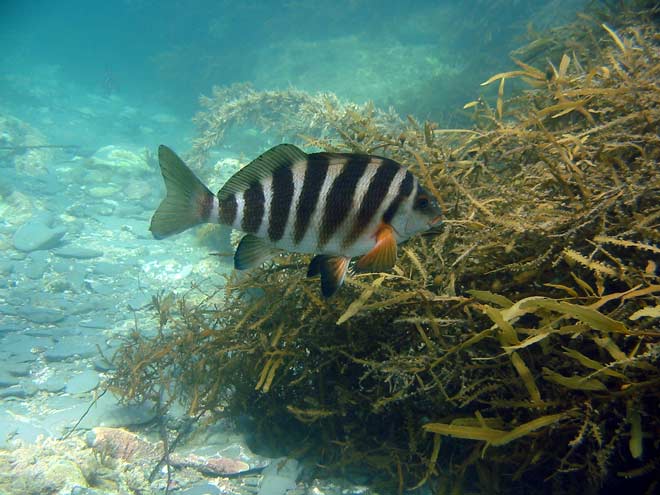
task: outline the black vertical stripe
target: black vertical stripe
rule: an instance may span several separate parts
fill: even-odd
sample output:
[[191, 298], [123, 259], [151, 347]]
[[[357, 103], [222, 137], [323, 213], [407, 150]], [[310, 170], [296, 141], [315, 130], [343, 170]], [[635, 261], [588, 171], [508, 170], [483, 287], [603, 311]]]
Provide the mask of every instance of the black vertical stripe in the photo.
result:
[[237, 202], [236, 198], [234, 194], [231, 194], [219, 202], [219, 223], [226, 225], [233, 225], [236, 218], [237, 210]]
[[352, 202], [356, 187], [358, 182], [363, 175], [371, 158], [366, 155], [355, 155], [349, 157], [349, 161], [344, 166], [343, 170], [335, 179], [331, 187], [325, 204], [319, 238], [319, 246], [321, 247], [326, 244], [337, 230], [348, 215], [352, 206]]
[[363, 198], [358, 211], [355, 222], [349, 234], [344, 241], [344, 246], [349, 246], [355, 241], [369, 224], [387, 195], [393, 179], [400, 169], [400, 165], [390, 159], [383, 159], [383, 163], [379, 166], [371, 180], [368, 188]]
[[244, 203], [242, 225], [242, 231], [249, 233], [256, 233], [260, 227], [264, 213], [265, 198], [262, 186], [260, 182], [255, 182], [243, 193]]
[[383, 222], [389, 224], [391, 223], [399, 208], [401, 203], [412, 193], [413, 185], [413, 175], [407, 170], [405, 176], [401, 183], [398, 194], [392, 201], [383, 215]]
[[272, 195], [270, 209], [270, 215], [268, 231], [269, 238], [273, 241], [277, 241], [281, 239], [284, 233], [294, 192], [293, 175], [291, 168], [287, 166], [278, 169], [274, 172], [272, 180]]
[[205, 222], [209, 220], [210, 215], [213, 205], [214, 195], [207, 190], [199, 192], [196, 198], [198, 215], [201, 220]]
[[301, 242], [305, 235], [309, 226], [309, 223], [317, 207], [319, 195], [328, 172], [329, 162], [328, 158], [322, 154], [311, 154], [306, 165], [303, 184], [296, 210], [296, 216], [294, 230], [294, 242], [297, 244]]

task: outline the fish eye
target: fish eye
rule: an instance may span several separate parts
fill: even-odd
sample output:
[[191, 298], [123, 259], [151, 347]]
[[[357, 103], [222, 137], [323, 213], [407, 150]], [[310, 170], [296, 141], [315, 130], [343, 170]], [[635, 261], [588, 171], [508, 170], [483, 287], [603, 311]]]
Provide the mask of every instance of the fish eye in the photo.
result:
[[424, 196], [419, 196], [417, 200], [415, 205], [417, 209], [425, 209], [430, 205], [428, 197]]

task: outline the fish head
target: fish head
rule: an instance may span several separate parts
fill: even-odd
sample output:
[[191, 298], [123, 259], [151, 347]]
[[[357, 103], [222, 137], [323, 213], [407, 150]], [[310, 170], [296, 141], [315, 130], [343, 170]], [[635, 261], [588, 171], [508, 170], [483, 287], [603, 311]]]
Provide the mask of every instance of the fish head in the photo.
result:
[[419, 233], [438, 228], [442, 223], [442, 211], [436, 199], [420, 185], [417, 190], [412, 200], [405, 224], [405, 235], [409, 237]]

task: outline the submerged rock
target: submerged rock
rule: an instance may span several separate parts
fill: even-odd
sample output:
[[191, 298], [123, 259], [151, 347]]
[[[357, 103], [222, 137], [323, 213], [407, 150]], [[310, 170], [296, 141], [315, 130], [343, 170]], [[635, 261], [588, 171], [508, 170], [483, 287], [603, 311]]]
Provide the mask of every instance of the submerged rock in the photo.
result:
[[14, 376], [5, 370], [0, 368], [0, 388], [5, 388], [13, 386], [18, 384], [19, 380]]
[[[136, 460], [147, 461], [158, 461], [162, 456], [164, 451], [162, 442], [151, 442], [142, 438], [138, 435], [120, 428], [96, 427], [87, 433], [86, 440], [88, 446], [106, 455], [129, 462]], [[187, 467], [195, 469], [206, 475], [219, 476], [237, 473], [248, 470], [250, 466], [245, 462], [231, 458], [215, 456], [211, 457], [202, 457], [194, 454], [182, 455], [172, 453], [169, 458], [173, 467]]]
[[56, 309], [40, 307], [30, 305], [26, 305], [25, 307], [20, 309], [18, 313], [20, 316], [33, 323], [42, 324], [53, 324], [61, 321], [66, 318], [66, 313], [60, 310]]
[[38, 130], [26, 122], [14, 117], [6, 115], [0, 115], [0, 145], [4, 146], [6, 151], [11, 151], [10, 155], [7, 159], [13, 162], [15, 170], [25, 175], [36, 176], [46, 173], [47, 164], [54, 156], [54, 149], [39, 147], [48, 144], [45, 136]]
[[58, 246], [66, 233], [66, 229], [62, 227], [51, 228], [44, 220], [39, 218], [29, 220], [18, 228], [13, 237], [14, 246], [18, 251], [29, 252], [48, 249]]
[[88, 392], [93, 390], [99, 385], [99, 377], [97, 372], [88, 369], [72, 377], [66, 384], [65, 391], [72, 394], [79, 394]]
[[275, 460], [267, 467], [263, 470], [263, 477], [258, 495], [283, 495], [289, 490], [296, 488], [297, 479], [303, 469], [296, 459], [284, 458]]
[[104, 253], [101, 251], [89, 248], [74, 246], [65, 246], [54, 250], [53, 253], [57, 256], [64, 258], [85, 259], [89, 259], [101, 257]]
[[91, 166], [102, 167], [108, 167], [114, 169], [120, 169], [124, 171], [145, 172], [152, 171], [146, 159], [146, 154], [139, 154], [135, 152], [115, 146], [110, 145], [101, 148], [96, 151], [92, 157], [91, 162]]

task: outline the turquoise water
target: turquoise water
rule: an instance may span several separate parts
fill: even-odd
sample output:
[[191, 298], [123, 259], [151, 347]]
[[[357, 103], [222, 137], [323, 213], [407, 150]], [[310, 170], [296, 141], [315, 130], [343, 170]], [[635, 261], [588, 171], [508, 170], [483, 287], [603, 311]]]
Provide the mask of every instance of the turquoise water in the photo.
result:
[[[208, 249], [190, 233], [158, 243], [148, 233], [149, 220], [164, 191], [154, 156], [158, 144], [165, 144], [185, 155], [197, 134], [192, 118], [199, 109], [198, 98], [214, 87], [248, 82], [258, 90], [300, 89], [311, 93], [332, 92], [344, 101], [367, 102], [446, 127], [470, 124], [460, 107], [486, 91], [478, 84], [494, 73], [510, 69], [509, 51], [524, 43], [530, 26], [538, 30], [567, 22], [585, 1], [362, 1], [358, 0], [266, 2], [120, 0], [116, 1], [4, 1], [0, 5], [0, 352], [0, 450], [33, 445], [50, 459], [62, 459], [70, 448], [47, 444], [68, 432], [88, 408], [98, 387], [113, 367], [103, 356], [111, 356], [122, 338], [135, 329], [155, 331], [149, 305], [152, 295], [164, 291], [187, 292], [193, 283], [211, 289], [232, 266], [208, 255]], [[249, 122], [226, 136], [200, 171], [214, 191], [227, 178], [214, 175], [218, 163], [233, 171], [278, 141], [277, 130], [265, 133]], [[119, 484], [94, 486], [87, 471], [78, 476], [70, 460], [62, 464], [69, 477], [52, 472], [31, 492], [19, 480], [39, 477], [20, 463], [0, 462], [0, 493], [16, 481], [13, 493], [119, 493]], [[83, 434], [96, 426], [134, 427], [148, 435], [155, 415], [147, 406], [121, 405], [109, 392], [94, 406], [77, 429]], [[251, 452], [241, 437], [225, 425], [215, 425], [186, 447], [189, 453], [208, 456], [219, 454], [261, 469], [272, 462]], [[278, 486], [273, 474], [261, 488], [227, 486], [225, 493], [260, 493], [274, 495], [295, 487], [300, 471], [294, 467]], [[222, 493], [199, 479], [178, 480], [179, 487], [194, 493]], [[340, 493], [338, 486], [319, 486], [322, 493]], [[314, 486], [313, 480], [298, 481], [300, 491]], [[366, 493], [354, 481], [346, 493]], [[157, 483], [148, 489], [163, 492]]]

